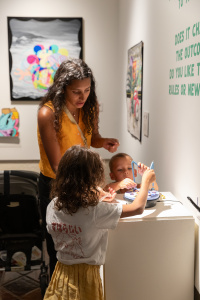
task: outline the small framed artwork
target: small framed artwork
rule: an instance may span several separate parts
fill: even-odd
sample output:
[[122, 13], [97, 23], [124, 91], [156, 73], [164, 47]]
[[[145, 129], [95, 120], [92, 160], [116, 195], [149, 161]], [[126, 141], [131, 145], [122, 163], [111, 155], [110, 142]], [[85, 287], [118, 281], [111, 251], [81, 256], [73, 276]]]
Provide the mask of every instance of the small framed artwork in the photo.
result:
[[19, 114], [16, 108], [2, 108], [2, 113], [0, 116], [0, 137], [18, 137], [19, 135], [19, 131], [18, 133], [19, 127]]
[[127, 112], [127, 128], [129, 133], [135, 138], [141, 141], [142, 121], [142, 93], [143, 71], [143, 42], [141, 41], [140, 43], [134, 46], [128, 50], [128, 62], [127, 75], [126, 90]]
[[60, 64], [69, 57], [72, 58], [83, 58], [82, 39], [82, 18], [51, 18], [19, 17], [7, 17], [8, 27], [9, 59], [10, 83], [10, 92], [12, 101], [23, 100], [29, 100], [31, 101], [40, 100], [52, 83], [54, 78], [55, 73]]

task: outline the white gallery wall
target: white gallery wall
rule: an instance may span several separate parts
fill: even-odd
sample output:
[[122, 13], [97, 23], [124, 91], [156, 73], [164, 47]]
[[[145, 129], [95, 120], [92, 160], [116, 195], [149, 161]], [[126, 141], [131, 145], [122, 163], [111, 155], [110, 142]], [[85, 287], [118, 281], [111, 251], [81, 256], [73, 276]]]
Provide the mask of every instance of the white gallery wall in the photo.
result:
[[[119, 118], [119, 111], [116, 105], [117, 99], [119, 99], [117, 90], [118, 86], [117, 73], [118, 73], [117, 50], [118, 1], [112, 0], [107, 1], [105, 0], [100, 1], [96, 0], [78, 0], [74, 1], [68, 0], [33, 0], [0, 0], [0, 36], [1, 40], [0, 55], [1, 59], [0, 78], [0, 88], [1, 92], [0, 109], [7, 107], [14, 107], [18, 110], [20, 119], [19, 138], [0, 138], [0, 161], [21, 160], [39, 160], [39, 154], [36, 134], [38, 101], [11, 101], [10, 94], [9, 71], [8, 40], [7, 17], [83, 17], [83, 58], [92, 69], [96, 80], [98, 98], [103, 110], [100, 114], [100, 131], [102, 136], [119, 138], [117, 127]], [[104, 156], [111, 157], [105, 149], [99, 152]]]
[[[200, 2], [196, 0], [120, 0], [119, 13], [119, 39], [120, 101], [121, 108], [120, 141], [124, 152], [130, 153], [135, 161], [141, 161], [148, 165], [154, 160], [157, 179], [160, 191], [170, 191], [192, 212], [196, 220], [195, 286], [200, 294], [200, 266], [199, 251], [200, 247], [199, 224], [199, 213], [187, 199], [189, 195], [196, 203], [200, 204], [200, 117], [200, 68]], [[149, 112], [149, 137], [144, 136], [143, 131], [141, 143], [130, 136], [127, 131], [125, 98], [126, 90], [127, 50], [141, 41], [144, 43], [143, 78], [143, 103], [142, 113]]]
[[[121, 110], [120, 140], [123, 150], [131, 154], [136, 161], [142, 161], [148, 165], [154, 160], [158, 183], [161, 191], [170, 191], [181, 201], [188, 205], [187, 196], [200, 201], [200, 157], [199, 153], [200, 143], [200, 72], [198, 65], [200, 58], [200, 16], [200, 2], [196, 0], [167, 0], [163, 1], [157, 0], [120, 0], [119, 15], [119, 38], [120, 100]], [[135, 139], [127, 132], [125, 96], [126, 92], [127, 50], [141, 41], [144, 43], [143, 76], [143, 112], [149, 112], [149, 137], [144, 136], [142, 131], [142, 143]], [[194, 54], [187, 58], [187, 50], [190, 45], [196, 45]], [[184, 74], [184, 69], [189, 65], [193, 65], [193, 72]], [[181, 88], [186, 86], [185, 95], [181, 95]], [[176, 36], [181, 36], [180, 43], [176, 43]], [[186, 30], [190, 26], [189, 38], [186, 35]], [[183, 67], [182, 77], [178, 71]], [[174, 90], [178, 85], [179, 91]], [[174, 69], [174, 78], [171, 78]]]

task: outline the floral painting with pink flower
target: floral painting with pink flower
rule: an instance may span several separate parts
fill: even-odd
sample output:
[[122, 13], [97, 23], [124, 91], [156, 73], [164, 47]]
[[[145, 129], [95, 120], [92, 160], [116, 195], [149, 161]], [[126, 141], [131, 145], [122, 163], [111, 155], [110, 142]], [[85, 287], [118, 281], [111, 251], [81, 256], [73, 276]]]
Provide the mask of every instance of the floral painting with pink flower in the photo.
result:
[[128, 131], [132, 136], [141, 141], [142, 117], [141, 119], [142, 113], [142, 91], [143, 57], [143, 42], [139, 43], [128, 50], [128, 60], [127, 75], [126, 90], [127, 112], [127, 123]]

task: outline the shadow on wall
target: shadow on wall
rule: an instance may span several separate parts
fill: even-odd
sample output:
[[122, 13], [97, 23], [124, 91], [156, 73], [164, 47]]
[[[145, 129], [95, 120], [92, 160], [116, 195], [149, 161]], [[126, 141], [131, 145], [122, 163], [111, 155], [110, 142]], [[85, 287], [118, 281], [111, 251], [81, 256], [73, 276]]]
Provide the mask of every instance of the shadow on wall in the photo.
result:
[[104, 160], [105, 170], [105, 185], [106, 185], [111, 182], [110, 176], [109, 173], [110, 173], [109, 166], [109, 159], [104, 159], [103, 162]]

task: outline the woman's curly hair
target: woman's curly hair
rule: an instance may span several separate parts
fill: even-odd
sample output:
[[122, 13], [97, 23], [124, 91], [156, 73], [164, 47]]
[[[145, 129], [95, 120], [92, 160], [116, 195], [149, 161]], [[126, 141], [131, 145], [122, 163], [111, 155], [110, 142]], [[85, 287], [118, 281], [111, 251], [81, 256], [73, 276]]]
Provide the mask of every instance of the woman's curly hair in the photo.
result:
[[50, 196], [53, 198], [57, 197], [55, 206], [59, 210], [63, 210], [67, 213], [72, 214], [77, 212], [80, 207], [86, 208], [90, 206], [96, 206], [99, 201], [100, 192], [98, 186], [104, 183], [104, 165], [98, 153], [84, 147], [76, 145], [68, 149], [63, 156], [59, 164], [58, 169], [56, 175], [56, 179], [52, 181], [51, 192]]
[[69, 59], [62, 62], [55, 74], [53, 84], [49, 87], [48, 91], [43, 98], [39, 106], [40, 109], [46, 102], [51, 101], [54, 107], [55, 113], [54, 128], [58, 134], [61, 127], [63, 108], [66, 102], [65, 95], [66, 86], [70, 85], [73, 80], [81, 80], [87, 78], [91, 78], [91, 86], [90, 93], [82, 109], [83, 113], [83, 121], [85, 125], [85, 132], [83, 133], [91, 134], [94, 127], [94, 122], [98, 117], [98, 104], [95, 89], [95, 80], [92, 71], [84, 61], [80, 59]]

